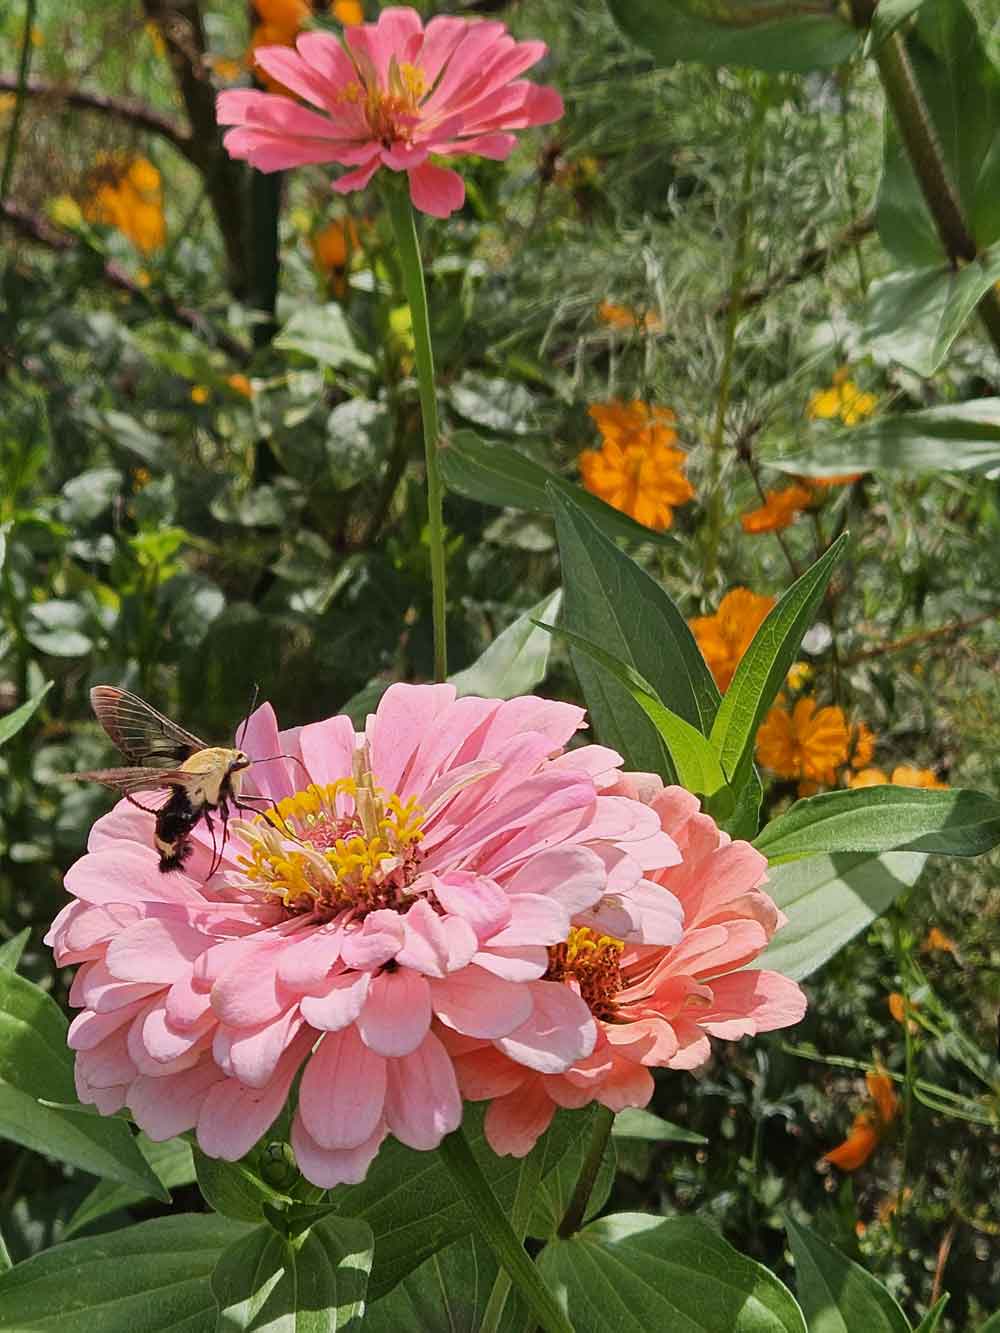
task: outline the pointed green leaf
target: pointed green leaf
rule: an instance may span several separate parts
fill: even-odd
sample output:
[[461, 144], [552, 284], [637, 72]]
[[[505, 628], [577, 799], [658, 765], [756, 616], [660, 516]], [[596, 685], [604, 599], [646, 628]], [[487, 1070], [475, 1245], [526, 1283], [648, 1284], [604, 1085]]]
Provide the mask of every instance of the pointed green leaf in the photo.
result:
[[334, 1333], [361, 1330], [374, 1244], [370, 1228], [358, 1220], [331, 1216], [314, 1225], [294, 1243], [265, 1225], [238, 1239], [220, 1256], [210, 1283], [220, 1311], [215, 1333]]
[[192, 1155], [198, 1184], [202, 1195], [215, 1211], [239, 1221], [259, 1222], [264, 1219], [264, 1204], [284, 1205], [287, 1196], [271, 1188], [243, 1162], [231, 1162], [208, 1157], [196, 1147]]
[[442, 475], [449, 489], [485, 504], [544, 513], [553, 513], [548, 487], [575, 501], [607, 535], [633, 541], [665, 545], [676, 545], [676, 537], [646, 527], [578, 486], [562, 478], [508, 445], [481, 439], [470, 431], [460, 430], [450, 435], [440, 453]]
[[646, 1110], [633, 1108], [620, 1111], [615, 1117], [612, 1132], [613, 1138], [634, 1139], [655, 1142], [674, 1142], [701, 1145], [710, 1142], [705, 1137], [681, 1126], [677, 1126]]
[[616, 22], [636, 43], [650, 51], [661, 65], [688, 60], [713, 66], [744, 65], [772, 72], [803, 72], [809, 69], [834, 66], [850, 58], [858, 44], [858, 34], [845, 19], [833, 12], [814, 11], [791, 0], [759, 8], [749, 0], [726, 0], [712, 5], [699, 0], [607, 0]]
[[760, 964], [800, 981], [814, 972], [891, 905], [897, 896], [915, 884], [926, 863], [926, 855], [913, 852], [895, 852], [878, 856], [861, 852], [815, 856], [771, 867], [768, 873], [767, 892], [790, 921], [780, 929], [760, 959]]
[[461, 695], [478, 695], [482, 697], [507, 699], [530, 693], [544, 680], [547, 670], [551, 640], [548, 634], [538, 628], [537, 622], [553, 620], [558, 614], [563, 597], [558, 589], [519, 617], [497, 636], [476, 662], [464, 670], [451, 675], [449, 679]]
[[66, 1044], [68, 1023], [52, 998], [13, 971], [0, 971], [0, 1135], [97, 1175], [139, 1188], [147, 1194], [167, 1202], [169, 1198], [140, 1152], [126, 1123], [119, 1119], [76, 1114], [41, 1106], [40, 1097], [55, 1103], [76, 1103], [72, 1056]]
[[953, 344], [986, 292], [1000, 279], [1000, 248], [999, 244], [984, 252], [978, 259], [956, 270], [946, 263], [927, 268], [898, 270], [872, 283], [869, 288], [862, 339], [879, 352], [923, 377], [932, 376], [944, 362]]
[[774, 864], [820, 853], [912, 851], [958, 856], [976, 856], [1000, 844], [1000, 802], [982, 793], [964, 789], [924, 790], [887, 785], [877, 787], [830, 792], [796, 802], [789, 810], [770, 823], [753, 843]]
[[844, 533], [783, 595], [760, 626], [738, 665], [728, 690], [721, 703], [709, 738], [719, 754], [723, 770], [735, 788], [742, 787], [750, 771], [757, 730], [785, 680], [787, 673], [799, 650], [802, 639], [816, 615], [834, 568], [845, 552], [849, 534]]
[[[426, 1330], [430, 1333], [479, 1333], [495, 1279], [499, 1271], [496, 1261], [484, 1241], [473, 1232], [443, 1249], [425, 1261], [366, 1311], [364, 1333], [406, 1333]], [[504, 1333], [522, 1333], [527, 1326], [525, 1310], [514, 1292], [508, 1296], [500, 1329]]]
[[914, 1333], [936, 1333], [944, 1313], [945, 1308], [949, 1300], [949, 1294], [945, 1293], [928, 1312], [914, 1331]]
[[0, 1277], [0, 1328], [35, 1333], [170, 1333], [214, 1333], [216, 1306], [209, 1279], [221, 1252], [243, 1233], [241, 1225], [214, 1215], [181, 1215], [146, 1221], [118, 1231], [59, 1244], [19, 1264]]
[[809, 1333], [902, 1333], [910, 1333], [909, 1323], [891, 1294], [870, 1274], [812, 1231], [786, 1216], [786, 1227], [796, 1269], [796, 1291], [809, 1326]]
[[0, 747], [4, 744], [23, 728], [38, 708], [51, 688], [54, 682], [50, 680], [45, 685], [38, 693], [0, 720]]
[[[177, 1138], [156, 1144], [140, 1133], [136, 1140], [138, 1148], [161, 1184], [166, 1191], [191, 1183], [196, 1179], [191, 1147], [184, 1139]], [[63, 1237], [66, 1241], [96, 1220], [149, 1198], [149, 1193], [129, 1186], [101, 1180], [77, 1208], [67, 1224]]]
[[0, 946], [0, 970], [16, 971], [24, 950], [30, 938], [31, 928], [26, 926], [24, 929]]
[[771, 466], [797, 475], [830, 476], [859, 471], [899, 471], [910, 474], [935, 471], [991, 472], [1000, 467], [1000, 397], [976, 399], [915, 412], [881, 416], [853, 427], [822, 432], [803, 452], [772, 461]]
[[680, 784], [693, 793], [712, 796], [728, 787], [715, 750], [699, 731], [664, 705], [648, 682], [635, 670], [581, 635], [552, 626], [541, 627], [559, 635], [594, 661], [625, 688], [650, 719], [665, 744]]
[[[685, 620], [662, 587], [597, 529], [580, 507], [561, 494], [552, 494], [564, 579], [563, 619], [567, 628], [598, 644], [642, 675], [672, 712], [706, 735], [719, 706], [719, 691]], [[623, 686], [612, 680], [579, 651], [570, 651], [598, 738], [624, 755], [627, 768], [656, 772], [673, 781], [674, 775], [668, 752], [651, 720]]]
[[551, 1241], [540, 1257], [539, 1266], [545, 1279], [560, 1292], [577, 1333], [650, 1333], [651, 1329], [682, 1333], [806, 1333], [806, 1324], [792, 1294], [766, 1268], [741, 1255], [704, 1222], [687, 1218], [664, 1219], [643, 1214], [620, 1214], [598, 1219], [568, 1240]]

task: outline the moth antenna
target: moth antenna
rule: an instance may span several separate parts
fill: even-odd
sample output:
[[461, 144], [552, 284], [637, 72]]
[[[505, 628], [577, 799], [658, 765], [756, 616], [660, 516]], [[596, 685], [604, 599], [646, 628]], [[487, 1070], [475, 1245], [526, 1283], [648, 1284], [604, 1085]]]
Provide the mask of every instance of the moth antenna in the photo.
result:
[[258, 764], [271, 762], [279, 758], [290, 760], [298, 764], [309, 777], [308, 769], [301, 759], [296, 756], [285, 753], [280, 753], [272, 756], [257, 758], [252, 761], [253, 764]]
[[259, 694], [259, 684], [255, 681], [253, 689], [250, 705], [245, 717], [243, 725], [237, 739], [237, 748], [242, 750], [250, 718], [255, 710]]

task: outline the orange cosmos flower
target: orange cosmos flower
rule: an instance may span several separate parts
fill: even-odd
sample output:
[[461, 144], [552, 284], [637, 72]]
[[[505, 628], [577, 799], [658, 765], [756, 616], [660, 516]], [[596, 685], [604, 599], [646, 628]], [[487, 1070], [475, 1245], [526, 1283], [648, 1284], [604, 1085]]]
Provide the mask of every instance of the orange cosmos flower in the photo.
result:
[[116, 227], [141, 253], [148, 254], [163, 246], [166, 234], [160, 173], [154, 165], [145, 158], [123, 159], [107, 154], [100, 154], [95, 162], [95, 178], [99, 181], [90, 200], [84, 204], [83, 213], [86, 220]]
[[248, 399], [253, 397], [254, 390], [251, 381], [246, 375], [239, 373], [235, 373], [228, 376], [226, 382], [229, 387], [235, 392]]
[[858, 770], [866, 769], [873, 757], [876, 741], [875, 735], [866, 723], [860, 721], [853, 729], [853, 741], [851, 759], [851, 766]]
[[694, 617], [688, 623], [721, 692], [728, 688], [738, 664], [757, 630], [775, 603], [775, 597], [756, 594], [749, 589], [738, 587], [725, 594], [715, 615]]
[[808, 508], [813, 498], [812, 493], [807, 486], [794, 484], [779, 491], [771, 490], [766, 492], [764, 505], [748, 512], [741, 516], [741, 523], [746, 533], [757, 533], [782, 530], [789, 526], [798, 513]]
[[944, 790], [948, 790], [948, 784], [940, 781], [931, 769], [919, 769], [901, 764], [893, 770], [891, 781], [894, 785], [900, 785], [905, 787]]
[[847, 761], [850, 741], [850, 731], [842, 708], [831, 706], [818, 709], [814, 697], [802, 697], [789, 709], [781, 700], [773, 706], [758, 731], [756, 750], [759, 762], [780, 777], [799, 780], [801, 794], [813, 784], [832, 785], [836, 780], [836, 770]]
[[661, 316], [651, 310], [640, 313], [628, 307], [603, 300], [598, 307], [598, 317], [601, 322], [614, 329], [629, 333], [642, 332], [657, 334], [664, 332], [665, 324]]
[[888, 777], [884, 771], [874, 766], [848, 775], [846, 780], [848, 788], [862, 788], [883, 785], [887, 785], [889, 781]]
[[675, 418], [671, 409], [635, 403], [615, 403], [592, 405], [589, 412], [601, 431], [603, 443], [599, 450], [584, 450], [578, 460], [584, 488], [655, 531], [671, 527], [673, 507], [687, 502], [694, 497], [693, 487], [680, 470], [687, 458], [684, 451], [671, 447], [677, 437], [671, 425]]
[[898, 1102], [892, 1080], [882, 1070], [866, 1074], [866, 1082], [872, 1105], [861, 1110], [855, 1117], [850, 1133], [843, 1143], [823, 1155], [822, 1159], [846, 1171], [854, 1171], [867, 1162], [898, 1112]]
[[912, 1013], [921, 1007], [916, 1002], [906, 999], [900, 992], [892, 992], [887, 999], [888, 1007], [891, 1015], [896, 1022], [902, 1025], [904, 1021], [908, 1021], [910, 1033], [918, 1030], [918, 1024], [914, 1022], [912, 1018], [907, 1018], [907, 1015]]
[[361, 24], [364, 20], [363, 5], [357, 0], [333, 0], [329, 7], [331, 15], [345, 26], [353, 26]]
[[948, 952], [957, 958], [957, 951], [953, 940], [939, 928], [935, 926], [930, 929], [921, 946], [922, 952], [930, 952], [937, 951]]

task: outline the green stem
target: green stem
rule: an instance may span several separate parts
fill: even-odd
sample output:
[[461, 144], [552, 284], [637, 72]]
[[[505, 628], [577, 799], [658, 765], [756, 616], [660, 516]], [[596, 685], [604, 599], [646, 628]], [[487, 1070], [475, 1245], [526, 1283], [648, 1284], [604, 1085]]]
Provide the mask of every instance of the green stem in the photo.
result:
[[607, 1108], [599, 1105], [596, 1110], [590, 1143], [571, 1198], [557, 1232], [560, 1238], [566, 1239], [575, 1234], [583, 1224], [588, 1203], [599, 1171], [614, 1122], [614, 1113]]
[[765, 88], [756, 93], [753, 119], [745, 158], [736, 228], [736, 238], [728, 303], [714, 427], [711, 438], [707, 482], [708, 504], [705, 567], [706, 584], [714, 575], [723, 526], [725, 498], [721, 484], [726, 416], [730, 401], [737, 326], [741, 317], [749, 257], [753, 178], [756, 170], [762, 138], [761, 132], [768, 101]]
[[[874, 46], [874, 55], [886, 99], [892, 111], [904, 147], [945, 251], [954, 266], [977, 259], [977, 245], [963, 212], [959, 196], [951, 180], [938, 137], [914, 71], [904, 39], [897, 31]], [[979, 303], [978, 311], [996, 352], [1000, 355], [1000, 297], [992, 285]], [[851, 0], [852, 15], [855, 26], [865, 30], [872, 23], [876, 0]]]
[[22, 37], [15, 103], [0, 184], [0, 204], [6, 199], [15, 161], [19, 134], [20, 122], [26, 95], [32, 48], [31, 36], [35, 18], [36, 0], [26, 0], [25, 19]]
[[573, 1328], [516, 1235], [470, 1149], [463, 1132], [461, 1128], [445, 1138], [439, 1148], [440, 1155], [455, 1185], [467, 1203], [475, 1224], [529, 1307], [538, 1324], [549, 1333], [573, 1333]]
[[[522, 1161], [511, 1216], [511, 1227], [518, 1241], [523, 1242], [542, 1177], [542, 1168], [545, 1155], [545, 1144], [542, 1138]], [[506, 1269], [501, 1268], [494, 1282], [480, 1325], [479, 1333], [497, 1333], [511, 1288], [511, 1279]]]
[[402, 269], [404, 288], [411, 314], [420, 400], [422, 413], [426, 465], [435, 676], [439, 682], [447, 678], [446, 620], [446, 574], [443, 515], [443, 494], [438, 455], [440, 437], [433, 356], [426, 289], [414, 214], [404, 183], [393, 181], [385, 189], [384, 196], [392, 224]]
[[[853, 169], [854, 157], [851, 140], [850, 127], [850, 93], [851, 65], [843, 65], [839, 75], [841, 149], [845, 173], [845, 187], [852, 218], [858, 215], [858, 191]], [[863, 258], [861, 238], [855, 235], [853, 247], [862, 299], [867, 294], [868, 280]]]
[[902, 935], [902, 912], [898, 908], [893, 914], [892, 929], [895, 960], [900, 979], [901, 992], [903, 996], [903, 1025], [905, 1049], [905, 1075], [903, 1087], [903, 1126], [901, 1163], [896, 1212], [897, 1217], [901, 1214], [905, 1205], [910, 1158], [913, 1098], [915, 1083], [915, 1050], [910, 1018], [910, 976], [907, 963], [908, 953]]

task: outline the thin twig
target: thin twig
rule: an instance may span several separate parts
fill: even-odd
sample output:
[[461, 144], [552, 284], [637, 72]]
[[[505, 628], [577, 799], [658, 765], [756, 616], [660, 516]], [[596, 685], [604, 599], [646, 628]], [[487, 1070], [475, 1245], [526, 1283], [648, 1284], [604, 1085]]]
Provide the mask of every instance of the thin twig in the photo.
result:
[[[772, 276], [767, 282], [745, 290], [740, 299], [740, 306], [744, 310], [761, 304], [780, 291], [805, 279], [822, 273], [829, 263], [845, 251], [854, 247], [875, 229], [874, 215], [869, 212], [855, 219], [825, 246], [814, 246], [802, 252], [792, 265]], [[732, 297], [728, 294], [714, 307], [714, 315], [721, 316], [726, 315], [730, 308]]]
[[954, 1217], [945, 1232], [938, 1249], [937, 1261], [929, 1301], [929, 1305], [932, 1309], [941, 1296], [944, 1274], [958, 1226], [959, 1219]]
[[[25, 95], [55, 103], [60, 103], [109, 116], [165, 138], [187, 157], [191, 156], [191, 135], [189, 130], [178, 122], [143, 103], [30, 78], [25, 85]], [[0, 92], [17, 91], [18, 80], [10, 75], [0, 74]]]
[[[186, 327], [242, 364], [248, 362], [251, 354], [249, 349], [230, 335], [214, 326], [204, 314], [192, 308], [178, 303], [166, 293], [142, 287], [113, 260], [105, 260], [95, 251], [90, 251], [102, 260], [104, 279], [112, 286], [127, 293], [150, 308], [154, 312]], [[0, 204], [0, 223], [5, 222], [28, 239], [60, 253], [75, 251], [82, 253], [88, 248], [52, 226], [41, 216], [6, 200]]]
[[842, 664], [845, 668], [853, 666], [861, 662], [899, 651], [915, 645], [966, 631], [1000, 616], [1000, 606], [972, 618], [937, 627], [931, 630], [917, 632], [903, 638], [860, 651], [849, 658]]

